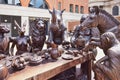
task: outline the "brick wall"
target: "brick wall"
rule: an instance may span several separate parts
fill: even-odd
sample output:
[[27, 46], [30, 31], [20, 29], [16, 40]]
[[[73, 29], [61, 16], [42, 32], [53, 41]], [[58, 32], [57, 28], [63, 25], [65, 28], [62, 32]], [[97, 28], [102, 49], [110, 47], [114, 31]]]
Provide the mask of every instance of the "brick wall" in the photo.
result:
[[120, 21], [120, 16], [115, 16], [116, 19]]
[[56, 9], [58, 9], [58, 3], [61, 2], [61, 9], [66, 9], [67, 12], [69, 12], [69, 5], [72, 4], [73, 4], [74, 10], [75, 13], [75, 5], [78, 5], [79, 7], [78, 9], [80, 13], [80, 7], [80, 6], [84, 6], [84, 13], [87, 14], [88, 12], [88, 0], [46, 0], [46, 1], [48, 4], [50, 9], [53, 9], [53, 7]]
[[68, 22], [68, 27], [67, 31], [70, 32], [68, 31], [73, 31], [75, 27], [75, 26], [80, 24], [80, 21], [74, 21], [72, 22]]

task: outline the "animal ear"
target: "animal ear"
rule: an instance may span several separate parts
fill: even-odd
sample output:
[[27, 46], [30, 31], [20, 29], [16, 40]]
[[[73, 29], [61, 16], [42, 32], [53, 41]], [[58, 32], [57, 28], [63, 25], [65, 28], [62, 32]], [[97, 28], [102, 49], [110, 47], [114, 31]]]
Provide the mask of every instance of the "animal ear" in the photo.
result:
[[90, 8], [92, 7], [88, 7], [89, 14], [91, 12]]
[[15, 25], [20, 29], [21, 28], [19, 24], [18, 24], [16, 20], [14, 20]]
[[93, 10], [94, 9], [96, 14], [99, 14], [99, 7], [97, 6], [93, 6]]
[[27, 23], [26, 19], [23, 24], [23, 27], [26, 27]]
[[16, 25], [19, 32], [21, 31], [21, 27], [20, 26], [17, 22], [18, 21], [14, 20], [15, 25]]
[[64, 9], [60, 12], [62, 13], [66, 10]]
[[110, 40], [107, 36], [106, 38], [106, 39], [109, 44]]
[[53, 13], [57, 12], [56, 11], [54, 7], [53, 9]]
[[52, 11], [48, 9], [49, 13], [52, 14]]

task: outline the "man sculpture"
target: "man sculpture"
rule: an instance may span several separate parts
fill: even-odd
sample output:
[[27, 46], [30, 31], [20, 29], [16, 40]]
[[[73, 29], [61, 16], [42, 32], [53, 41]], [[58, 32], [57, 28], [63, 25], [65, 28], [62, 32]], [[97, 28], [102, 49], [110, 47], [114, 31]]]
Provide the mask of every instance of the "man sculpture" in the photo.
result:
[[120, 46], [120, 43], [116, 37], [112, 32], [106, 32], [102, 35], [101, 36], [101, 40], [100, 38], [101, 46], [99, 46], [103, 49], [105, 56], [96, 62], [94, 66], [93, 65], [93, 70], [95, 73], [95, 80], [120, 80], [120, 48], [119, 50]]

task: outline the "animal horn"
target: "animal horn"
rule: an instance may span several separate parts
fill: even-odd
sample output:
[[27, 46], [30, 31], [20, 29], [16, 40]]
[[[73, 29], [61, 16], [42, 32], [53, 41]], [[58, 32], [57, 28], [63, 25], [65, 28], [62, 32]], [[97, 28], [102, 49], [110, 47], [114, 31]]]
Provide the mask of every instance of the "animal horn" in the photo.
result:
[[93, 7], [95, 10], [96, 14], [100, 13], [99, 12], [99, 7], [97, 6], [93, 6]]
[[88, 7], [89, 14], [91, 11], [91, 7]]
[[48, 9], [49, 13], [52, 14], [52, 11]]
[[62, 13], [67, 9], [64, 9], [60, 12]]
[[53, 13], [55, 13], [55, 8], [53, 8]]
[[110, 40], [107, 36], [106, 38], [109, 44]]
[[18, 31], [21, 31], [21, 28], [15, 19], [14, 22], [18, 29]]

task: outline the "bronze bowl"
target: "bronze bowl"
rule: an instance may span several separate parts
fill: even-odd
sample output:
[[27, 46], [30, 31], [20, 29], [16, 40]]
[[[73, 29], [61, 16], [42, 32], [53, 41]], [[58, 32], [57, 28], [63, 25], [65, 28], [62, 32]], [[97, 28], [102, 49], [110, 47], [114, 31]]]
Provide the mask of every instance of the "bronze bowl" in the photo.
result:
[[33, 56], [31, 56], [29, 63], [31, 65], [37, 65], [41, 63], [42, 61], [42, 60], [41, 56], [35, 55]]
[[8, 73], [8, 69], [5, 65], [1, 64], [0, 65], [0, 80], [5, 80], [6, 76], [7, 78]]
[[14, 59], [13, 60], [11, 66], [12, 66], [14, 70], [19, 70], [24, 69], [26, 65], [25, 64], [25, 59], [22, 57], [18, 57]]
[[57, 48], [52, 48], [50, 51], [50, 55], [52, 59], [57, 59], [60, 55], [60, 54]]

